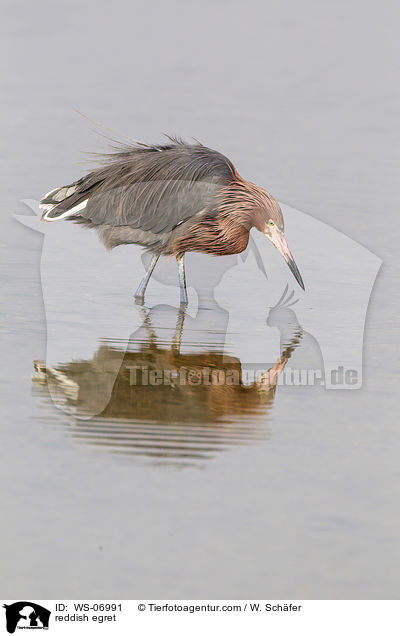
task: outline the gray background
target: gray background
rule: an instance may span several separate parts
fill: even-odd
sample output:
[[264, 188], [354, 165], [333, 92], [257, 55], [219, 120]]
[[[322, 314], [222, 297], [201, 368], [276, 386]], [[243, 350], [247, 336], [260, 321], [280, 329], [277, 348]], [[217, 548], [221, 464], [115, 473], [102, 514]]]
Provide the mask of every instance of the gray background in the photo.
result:
[[[2, 319], [2, 422], [0, 432], [2, 501], [0, 594], [5, 598], [219, 598], [397, 598], [399, 586], [399, 448], [397, 406], [398, 281], [395, 266], [398, 249], [399, 95], [398, 2], [205, 2], [3, 2], [0, 63], [2, 68], [1, 131], [1, 274], [4, 315]], [[195, 137], [233, 158], [242, 175], [270, 190], [277, 198], [334, 226], [381, 257], [385, 261], [375, 286], [367, 318], [364, 387], [356, 392], [305, 394], [279, 393], [269, 422], [270, 436], [260, 445], [237, 448], [195, 468], [181, 469], [117, 456], [94, 447], [77, 444], [51, 411], [42, 411], [31, 392], [32, 359], [44, 358], [46, 332], [39, 274], [41, 237], [12, 220], [12, 213], [25, 211], [20, 199], [37, 198], [53, 186], [69, 182], [82, 172], [82, 151], [98, 150], [103, 142], [91, 132], [93, 126], [74, 113], [74, 107], [127, 135], [146, 141], [159, 141], [161, 131]]]

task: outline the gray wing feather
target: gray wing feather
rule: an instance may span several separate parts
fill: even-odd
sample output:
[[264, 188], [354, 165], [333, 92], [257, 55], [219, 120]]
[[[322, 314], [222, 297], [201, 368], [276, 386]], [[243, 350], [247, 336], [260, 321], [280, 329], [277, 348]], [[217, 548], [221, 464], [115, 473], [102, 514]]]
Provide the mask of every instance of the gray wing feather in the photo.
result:
[[86, 207], [79, 212], [80, 216], [95, 225], [128, 226], [138, 229], [151, 231], [155, 233], [170, 231], [175, 227], [211, 204], [221, 184], [210, 181], [198, 181], [193, 183], [179, 181], [173, 182], [152, 181], [154, 182], [134, 184], [130, 186], [115, 188], [110, 191], [101, 191], [93, 196], [89, 197]]
[[[107, 225], [113, 227], [126, 226], [155, 233], [168, 232], [200, 211], [211, 206], [218, 191], [231, 180], [235, 173], [235, 169], [229, 160], [218, 152], [199, 145], [191, 146], [176, 140], [171, 145], [148, 148], [124, 147], [121, 151], [108, 156], [106, 165], [90, 173], [70, 186], [50, 192], [41, 202], [46, 211], [47, 220], [55, 220], [60, 217], [83, 221], [93, 226]], [[60, 201], [64, 193], [68, 195]], [[73, 208], [80, 210], [75, 214]]]

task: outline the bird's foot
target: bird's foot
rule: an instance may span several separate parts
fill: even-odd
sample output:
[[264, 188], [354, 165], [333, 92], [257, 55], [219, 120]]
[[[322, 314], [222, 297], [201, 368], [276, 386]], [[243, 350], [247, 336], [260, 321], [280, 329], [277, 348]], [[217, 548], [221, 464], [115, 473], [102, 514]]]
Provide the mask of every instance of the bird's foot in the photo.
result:
[[135, 304], [142, 306], [143, 306], [144, 302], [144, 294], [135, 294], [134, 296]]

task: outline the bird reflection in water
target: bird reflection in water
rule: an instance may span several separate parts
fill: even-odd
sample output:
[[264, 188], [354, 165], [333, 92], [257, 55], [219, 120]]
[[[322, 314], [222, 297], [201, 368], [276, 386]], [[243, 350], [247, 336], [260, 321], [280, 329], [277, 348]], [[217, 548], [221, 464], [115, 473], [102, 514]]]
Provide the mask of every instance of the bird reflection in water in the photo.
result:
[[207, 345], [207, 350], [182, 353], [181, 339], [185, 321], [185, 311], [164, 306], [168, 313], [174, 312], [176, 324], [173, 334], [167, 342], [158, 338], [152, 323], [152, 312], [141, 306], [143, 325], [127, 343], [108, 342], [101, 345], [90, 360], [74, 361], [52, 367], [38, 361], [34, 361], [36, 386], [41, 395], [53, 400], [73, 417], [72, 436], [87, 443], [105, 446], [114, 451], [146, 456], [183, 463], [211, 457], [218, 451], [264, 439], [268, 434], [265, 424], [265, 416], [272, 407], [279, 376], [302, 338], [301, 327], [283, 348], [279, 357], [273, 365], [249, 383], [245, 383], [240, 359], [226, 354], [221, 347]]

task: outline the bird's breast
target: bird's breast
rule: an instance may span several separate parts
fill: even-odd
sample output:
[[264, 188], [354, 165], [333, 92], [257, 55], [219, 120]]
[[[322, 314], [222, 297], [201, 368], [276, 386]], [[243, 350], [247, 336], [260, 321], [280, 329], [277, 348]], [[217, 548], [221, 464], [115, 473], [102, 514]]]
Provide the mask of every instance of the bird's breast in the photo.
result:
[[243, 225], [221, 215], [205, 215], [186, 229], [184, 234], [174, 240], [171, 245], [169, 253], [179, 257], [186, 252], [195, 251], [207, 253], [215, 255], [230, 255], [242, 252], [247, 246], [249, 238], [249, 230]]

